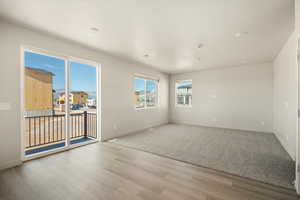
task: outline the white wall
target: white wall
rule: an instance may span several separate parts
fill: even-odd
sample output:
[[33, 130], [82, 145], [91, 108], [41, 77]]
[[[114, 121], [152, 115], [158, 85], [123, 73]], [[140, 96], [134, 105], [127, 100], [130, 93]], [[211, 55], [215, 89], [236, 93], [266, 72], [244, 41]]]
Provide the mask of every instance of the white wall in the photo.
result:
[[295, 23], [296, 31], [297, 33], [299, 39], [300, 37], [300, 0], [295, 0]]
[[[153, 69], [134, 63], [113, 57], [106, 54], [89, 49], [74, 43], [35, 32], [13, 25], [0, 21], [0, 102], [10, 102], [12, 107], [10, 111], [0, 111], [0, 168], [12, 166], [20, 162], [20, 139], [21, 135], [20, 130], [20, 118], [21, 120], [20, 110], [20, 45], [28, 45], [67, 55], [69, 55], [85, 59], [89, 59], [101, 63], [102, 67], [102, 139], [112, 138], [118, 136], [156, 125], [168, 122], [168, 75], [159, 72]], [[160, 104], [159, 108], [147, 110], [143, 110], [135, 111], [133, 103], [133, 73], [141, 73], [160, 78], [159, 97]], [[114, 124], [118, 125], [118, 130], [113, 129]]]
[[282, 144], [288, 152], [293, 159], [295, 159], [296, 151], [297, 118], [297, 108], [298, 80], [297, 76], [298, 72], [297, 67], [297, 38], [295, 33], [293, 33], [288, 40], [276, 58], [274, 62], [274, 132]]
[[[258, 131], [267, 132], [272, 132], [273, 124], [272, 120], [273, 110], [272, 104], [273, 78], [272, 63], [250, 65], [223, 69], [207, 70], [184, 74], [172, 75], [170, 79], [170, 103], [171, 121], [173, 122], [200, 125], [206, 126]], [[175, 89], [174, 82], [181, 79], [192, 79], [193, 94], [192, 95], [192, 108], [175, 107], [175, 96], [174, 98]]]

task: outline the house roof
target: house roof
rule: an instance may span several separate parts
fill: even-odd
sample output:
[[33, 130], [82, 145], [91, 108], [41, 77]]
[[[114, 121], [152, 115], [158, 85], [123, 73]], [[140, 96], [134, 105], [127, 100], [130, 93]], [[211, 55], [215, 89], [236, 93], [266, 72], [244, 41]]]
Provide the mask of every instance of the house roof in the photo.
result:
[[26, 67], [26, 68], [31, 70], [36, 71], [43, 74], [49, 74], [53, 76], [55, 76], [55, 74], [53, 74], [53, 73], [46, 70], [40, 68], [36, 68]]

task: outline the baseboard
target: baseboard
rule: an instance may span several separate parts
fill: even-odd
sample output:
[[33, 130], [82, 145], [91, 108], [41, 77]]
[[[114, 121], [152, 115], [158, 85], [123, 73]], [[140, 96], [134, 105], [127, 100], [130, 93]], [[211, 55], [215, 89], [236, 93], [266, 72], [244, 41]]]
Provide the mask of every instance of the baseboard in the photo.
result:
[[15, 161], [10, 161], [0, 165], [0, 170], [4, 170], [5, 169], [14, 167], [18, 166], [22, 164], [22, 161], [20, 160], [13, 160]]
[[163, 121], [165, 122], [155, 123], [139, 129], [137, 129], [126, 131], [123, 132], [118, 134], [118, 136], [115, 136], [103, 139], [104, 140], [100, 140], [103, 142], [108, 141], [112, 139], [121, 137], [133, 134], [137, 134], [139, 132], [145, 131], [151, 128], [157, 127], [165, 125], [169, 123], [169, 121]]
[[257, 133], [268, 134], [274, 134], [273, 132], [261, 131], [249, 129], [241, 129], [229, 127], [215, 126], [210, 126], [197, 123], [188, 121], [182, 121], [172, 120], [170, 123], [176, 124], [187, 125], [203, 127], [212, 128], [216, 128], [232, 130], [239, 131], [245, 131]]

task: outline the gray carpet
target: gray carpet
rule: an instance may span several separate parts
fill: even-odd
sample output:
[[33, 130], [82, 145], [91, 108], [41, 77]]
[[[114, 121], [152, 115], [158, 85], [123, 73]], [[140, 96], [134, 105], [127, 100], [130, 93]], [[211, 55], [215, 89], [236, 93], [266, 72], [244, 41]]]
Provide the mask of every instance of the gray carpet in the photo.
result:
[[219, 170], [244, 177], [287, 188], [294, 189], [292, 184], [295, 174], [295, 164], [288, 154], [283, 148], [277, 139], [274, 134], [250, 132], [251, 131], [243, 131], [195, 126], [169, 124], [138, 133], [109, 141], [111, 142], [153, 153], [202, 166]]

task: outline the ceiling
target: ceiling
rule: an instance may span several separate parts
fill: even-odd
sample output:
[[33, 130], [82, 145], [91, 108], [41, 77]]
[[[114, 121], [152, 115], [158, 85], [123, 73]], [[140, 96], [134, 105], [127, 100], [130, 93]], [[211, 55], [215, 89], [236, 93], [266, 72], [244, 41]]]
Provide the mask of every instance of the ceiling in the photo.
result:
[[146, 64], [168, 73], [177, 73], [212, 68], [239, 66], [245, 64], [272, 61], [279, 51], [293, 30], [294, 26], [294, 0], [181, 0], [55, 0], [0, 0], [0, 16], [18, 23], [59, 36], [114, 55]]

